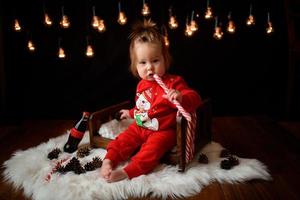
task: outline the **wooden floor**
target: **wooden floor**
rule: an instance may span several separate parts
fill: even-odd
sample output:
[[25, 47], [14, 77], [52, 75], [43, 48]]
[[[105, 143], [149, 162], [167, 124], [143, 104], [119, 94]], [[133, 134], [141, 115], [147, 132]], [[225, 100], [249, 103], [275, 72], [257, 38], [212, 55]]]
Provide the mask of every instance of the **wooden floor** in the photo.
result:
[[[243, 117], [218, 117], [213, 119], [213, 140], [220, 143], [234, 154], [240, 157], [255, 158], [261, 161], [267, 165], [273, 178], [272, 181], [253, 180], [245, 183], [233, 184], [220, 184], [216, 182], [211, 184], [203, 189], [200, 193], [192, 197], [186, 199], [193, 200], [199, 199], [206, 200], [268, 200], [300, 200], [299, 182], [300, 178], [300, 151], [299, 138], [291, 134], [288, 123], [284, 123], [283, 127], [281, 123], [276, 123], [268, 118], [259, 116], [245, 116]], [[26, 149], [47, 141], [50, 138], [60, 135], [73, 126], [74, 121], [68, 120], [50, 120], [46, 121], [38, 120], [33, 121], [26, 121], [18, 125], [10, 126], [0, 127], [0, 164], [7, 160], [16, 149]], [[0, 186], [0, 200], [22, 200], [27, 199], [22, 195], [22, 191], [16, 191], [1, 179]], [[294, 122], [292, 130], [299, 134], [300, 130], [299, 122], [297, 127]], [[2, 175], [3, 170], [1, 167], [0, 171]]]

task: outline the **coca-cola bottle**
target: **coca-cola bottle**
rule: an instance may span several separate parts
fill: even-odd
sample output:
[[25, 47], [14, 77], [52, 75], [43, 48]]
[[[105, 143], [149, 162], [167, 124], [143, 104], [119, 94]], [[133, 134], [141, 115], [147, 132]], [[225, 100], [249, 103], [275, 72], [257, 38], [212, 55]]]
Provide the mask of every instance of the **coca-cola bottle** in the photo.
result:
[[70, 131], [70, 133], [67, 141], [65, 145], [64, 146], [64, 151], [70, 153], [72, 153], [76, 151], [78, 147], [78, 145], [83, 137], [86, 130], [87, 129], [88, 121], [90, 114], [87, 112], [83, 112], [82, 117]]

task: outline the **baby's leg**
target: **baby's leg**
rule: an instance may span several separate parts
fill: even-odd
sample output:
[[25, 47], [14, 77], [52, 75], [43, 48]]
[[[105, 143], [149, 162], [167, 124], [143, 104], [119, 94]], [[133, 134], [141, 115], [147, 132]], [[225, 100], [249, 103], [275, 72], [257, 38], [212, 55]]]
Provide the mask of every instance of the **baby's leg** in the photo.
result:
[[101, 176], [105, 179], [108, 180], [111, 175], [112, 171], [112, 164], [111, 160], [107, 159], [104, 159], [101, 167], [100, 172]]
[[110, 174], [110, 176], [107, 181], [110, 182], [115, 182], [120, 181], [129, 177], [127, 176], [126, 172], [122, 169], [116, 169], [118, 170], [113, 170]]

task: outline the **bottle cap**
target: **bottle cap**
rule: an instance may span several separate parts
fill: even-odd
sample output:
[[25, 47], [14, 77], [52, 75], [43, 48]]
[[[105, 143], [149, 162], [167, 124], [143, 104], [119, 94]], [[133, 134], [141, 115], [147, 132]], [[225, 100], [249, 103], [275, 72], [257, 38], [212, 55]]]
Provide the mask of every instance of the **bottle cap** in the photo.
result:
[[90, 116], [90, 113], [86, 111], [84, 111], [83, 114], [83, 116], [88, 117]]

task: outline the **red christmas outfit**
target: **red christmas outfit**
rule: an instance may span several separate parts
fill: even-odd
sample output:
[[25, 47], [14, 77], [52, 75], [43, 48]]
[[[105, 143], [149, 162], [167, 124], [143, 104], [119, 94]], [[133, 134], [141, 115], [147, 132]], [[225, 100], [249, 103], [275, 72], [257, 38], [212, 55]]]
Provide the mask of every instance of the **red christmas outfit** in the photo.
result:
[[[140, 149], [131, 159], [131, 161], [124, 169], [130, 179], [150, 172], [155, 168], [164, 154], [175, 146], [176, 142], [176, 118], [177, 110], [176, 106], [167, 99], [162, 97], [164, 93], [163, 89], [154, 81], [142, 80], [137, 84], [136, 97], [136, 106], [130, 110], [130, 114], [136, 121], [132, 124], [113, 141], [108, 144], [106, 158], [112, 161], [113, 167], [117, 166], [119, 162], [127, 160], [139, 147]], [[162, 79], [168, 88], [180, 91], [182, 95], [182, 100], [181, 105], [185, 108], [187, 112], [193, 112], [201, 103], [201, 98], [198, 93], [188, 87], [184, 80], [180, 76], [172, 75], [165, 75]]]

